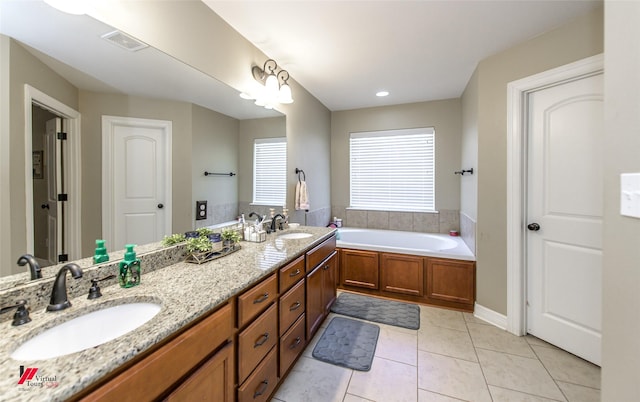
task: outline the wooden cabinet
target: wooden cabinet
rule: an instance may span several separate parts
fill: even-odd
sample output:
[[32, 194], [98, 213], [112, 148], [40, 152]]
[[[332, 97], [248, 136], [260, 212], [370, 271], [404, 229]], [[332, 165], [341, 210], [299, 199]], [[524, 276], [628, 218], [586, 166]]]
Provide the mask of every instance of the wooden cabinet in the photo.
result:
[[[475, 301], [475, 261], [469, 261], [380, 252], [348, 249], [339, 249], [340, 257], [339, 270], [340, 286], [346, 289], [373, 295], [388, 297], [395, 299], [440, 306], [473, 312]], [[312, 313], [308, 305], [308, 315], [312, 317]]]
[[278, 292], [278, 286], [277, 275], [272, 275], [238, 297], [238, 327], [241, 328], [249, 322], [260, 313], [266, 309], [271, 303], [277, 300]]
[[238, 339], [238, 378], [239, 384], [243, 382], [255, 368], [256, 366], [278, 342], [278, 325], [277, 304], [273, 304], [267, 311], [258, 317], [255, 321], [239, 334]]
[[432, 300], [465, 304], [473, 306], [475, 299], [475, 263], [471, 261], [466, 261], [442, 259], [428, 258], [426, 263], [427, 279], [427, 297]]
[[336, 247], [336, 236], [334, 235], [306, 253], [306, 272], [309, 273], [314, 269], [331, 254], [335, 251]]
[[188, 402], [196, 400], [207, 401], [233, 401], [235, 392], [234, 387], [234, 370], [233, 366], [234, 362], [234, 352], [233, 343], [229, 343], [221, 350], [212, 357], [165, 399], [165, 401], [172, 402]]
[[[233, 333], [233, 318], [231, 306], [226, 305], [194, 326], [188, 329], [161, 347], [94, 390], [81, 396], [81, 400], [89, 401], [102, 400], [116, 400], [120, 402], [148, 400], [154, 400], [173, 391], [169, 397], [182, 401], [187, 389], [205, 395], [207, 400], [232, 401], [233, 397], [234, 378], [233, 369], [233, 344], [230, 340]], [[209, 397], [209, 391], [222, 398]], [[190, 372], [194, 373], [183, 379]]]
[[386, 253], [380, 253], [380, 263], [381, 289], [386, 292], [405, 294], [416, 296], [423, 296], [424, 292], [424, 257]]
[[312, 272], [307, 275], [307, 304], [306, 308], [307, 320], [307, 339], [311, 339], [322, 323], [328, 314], [331, 306], [336, 297], [337, 254], [335, 251], [329, 257], [318, 265]]
[[284, 293], [300, 280], [304, 278], [305, 272], [305, 257], [306, 256], [302, 255], [284, 267], [280, 269], [279, 280], [279, 284], [280, 294]]
[[279, 305], [280, 319], [280, 335], [282, 336], [291, 326], [305, 311], [305, 287], [304, 281], [301, 281], [284, 295], [280, 297]]
[[281, 378], [283, 378], [295, 360], [305, 348], [306, 344], [306, 337], [305, 316], [303, 313], [292, 327], [280, 338], [280, 368], [279, 373]]
[[379, 290], [379, 252], [343, 249], [340, 252], [340, 281], [343, 286]]
[[249, 378], [238, 388], [238, 402], [266, 402], [274, 391], [278, 383], [277, 356], [277, 348], [273, 348], [265, 358], [256, 368]]

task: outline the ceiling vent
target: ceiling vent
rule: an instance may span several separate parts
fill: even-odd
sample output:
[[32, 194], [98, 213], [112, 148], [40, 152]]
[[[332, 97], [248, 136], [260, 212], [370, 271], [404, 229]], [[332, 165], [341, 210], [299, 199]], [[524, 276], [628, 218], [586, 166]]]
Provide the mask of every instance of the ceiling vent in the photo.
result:
[[148, 47], [148, 45], [118, 30], [113, 31], [103, 35], [100, 37], [122, 48], [132, 52], [140, 50]]

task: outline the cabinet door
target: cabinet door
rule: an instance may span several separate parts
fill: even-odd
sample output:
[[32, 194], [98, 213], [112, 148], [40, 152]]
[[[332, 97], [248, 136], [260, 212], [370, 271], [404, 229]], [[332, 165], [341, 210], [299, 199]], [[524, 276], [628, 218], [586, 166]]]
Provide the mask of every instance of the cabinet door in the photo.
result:
[[230, 402], [234, 400], [234, 370], [233, 366], [234, 358], [234, 354], [233, 343], [229, 343], [206, 362], [193, 374], [189, 377], [175, 390], [164, 400], [171, 402], [187, 402], [196, 400], [211, 401]]
[[332, 256], [325, 261], [322, 265], [323, 272], [322, 275], [322, 298], [324, 315], [328, 315], [331, 307], [336, 298], [336, 279], [338, 268], [337, 264], [338, 260], [336, 251]]
[[358, 287], [377, 290], [379, 287], [379, 258], [377, 252], [373, 252], [357, 250], [342, 249], [340, 257], [340, 265], [341, 284], [344, 286]]
[[388, 253], [381, 253], [380, 260], [381, 284], [383, 291], [388, 292], [412, 295], [415, 296], [423, 296], [424, 292], [424, 258], [416, 256], [404, 255]]
[[431, 258], [427, 258], [427, 297], [438, 300], [468, 304], [472, 305], [475, 301], [475, 262], [469, 261], [450, 260]]
[[319, 327], [324, 317], [324, 307], [322, 299], [322, 288], [323, 284], [322, 279], [322, 266], [320, 266], [307, 275], [307, 288], [306, 312], [307, 326], [307, 339], [311, 339]]

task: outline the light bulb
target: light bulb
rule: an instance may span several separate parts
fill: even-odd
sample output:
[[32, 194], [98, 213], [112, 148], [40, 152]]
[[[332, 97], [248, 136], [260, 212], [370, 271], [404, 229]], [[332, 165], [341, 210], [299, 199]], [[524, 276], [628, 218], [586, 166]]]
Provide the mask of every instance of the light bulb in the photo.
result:
[[278, 99], [280, 103], [287, 104], [293, 103], [292, 95], [290, 86], [286, 83], [281, 86]]

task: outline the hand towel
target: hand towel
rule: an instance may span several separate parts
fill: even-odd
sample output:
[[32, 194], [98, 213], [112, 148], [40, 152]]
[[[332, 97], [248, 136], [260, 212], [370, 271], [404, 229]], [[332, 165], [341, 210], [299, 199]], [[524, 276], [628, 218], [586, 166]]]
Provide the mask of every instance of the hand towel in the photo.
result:
[[296, 185], [295, 196], [295, 210], [309, 210], [309, 199], [307, 187], [305, 181], [300, 181], [300, 179]]

